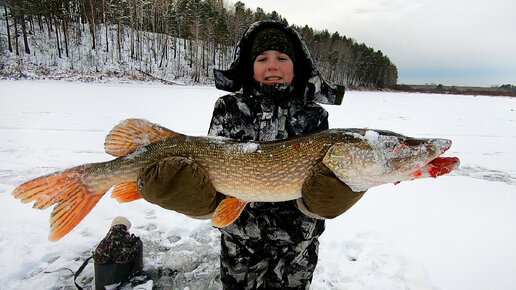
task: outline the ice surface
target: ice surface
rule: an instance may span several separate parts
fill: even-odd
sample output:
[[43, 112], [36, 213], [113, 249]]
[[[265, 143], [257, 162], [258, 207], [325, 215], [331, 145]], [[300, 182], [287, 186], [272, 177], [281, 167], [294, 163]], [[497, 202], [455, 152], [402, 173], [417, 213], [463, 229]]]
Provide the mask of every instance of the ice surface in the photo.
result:
[[[342, 106], [324, 106], [330, 112], [330, 125], [334, 128], [373, 128], [386, 129], [409, 136], [452, 139], [453, 143], [447, 154], [461, 158], [461, 168], [447, 176], [373, 188], [356, 205], [343, 215], [327, 222], [326, 230], [321, 239], [320, 254], [312, 289], [512, 289], [516, 284], [516, 210], [516, 99], [496, 97], [351, 91], [346, 93]], [[15, 187], [28, 179], [81, 164], [113, 159], [103, 151], [104, 138], [115, 125], [126, 118], [142, 118], [188, 135], [206, 135], [215, 100], [225, 93], [209, 87], [120, 84], [95, 84], [41, 81], [0, 81], [0, 289], [57, 289], [73, 287], [73, 274], [67, 268], [76, 271], [107, 232], [114, 216], [126, 216], [134, 226], [130, 230], [144, 241], [144, 267], [141, 289], [174, 287], [180, 289], [220, 289], [219, 272], [219, 232], [206, 221], [194, 220], [140, 200], [121, 205], [107, 195], [76, 228], [60, 241], [54, 243], [47, 241], [50, 210], [39, 211], [9, 195]], [[93, 285], [93, 267], [90, 263], [77, 281], [86, 288]]]

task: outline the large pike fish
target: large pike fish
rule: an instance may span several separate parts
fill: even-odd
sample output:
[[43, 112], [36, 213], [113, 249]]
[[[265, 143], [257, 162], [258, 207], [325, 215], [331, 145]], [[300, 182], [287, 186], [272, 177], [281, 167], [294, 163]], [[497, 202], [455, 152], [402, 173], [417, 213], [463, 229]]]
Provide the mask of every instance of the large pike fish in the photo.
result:
[[45, 209], [55, 204], [50, 220], [51, 226], [49, 239], [55, 241], [67, 234], [87, 215], [105, 193], [115, 184], [112, 196], [122, 203], [140, 199], [136, 182], [139, 171], [150, 164], [165, 157], [178, 156], [190, 158], [207, 171], [216, 190], [228, 196], [217, 208], [211, 222], [218, 227], [227, 226], [237, 219], [247, 203], [255, 201], [272, 202], [291, 200], [301, 197], [301, 188], [312, 167], [321, 160], [342, 181], [354, 191], [359, 192], [378, 185], [428, 177], [435, 177], [448, 173], [459, 166], [459, 159], [454, 157], [438, 157], [451, 146], [451, 141], [444, 139], [416, 139], [387, 131], [367, 129], [332, 129], [279, 141], [267, 142], [243, 142], [217, 137], [195, 137], [183, 135], [140, 119], [128, 119], [116, 126], [106, 138], [105, 151], [118, 158], [111, 161], [87, 164], [51, 174], [26, 182], [14, 190], [13, 195], [24, 202], [35, 201], [34, 208]]

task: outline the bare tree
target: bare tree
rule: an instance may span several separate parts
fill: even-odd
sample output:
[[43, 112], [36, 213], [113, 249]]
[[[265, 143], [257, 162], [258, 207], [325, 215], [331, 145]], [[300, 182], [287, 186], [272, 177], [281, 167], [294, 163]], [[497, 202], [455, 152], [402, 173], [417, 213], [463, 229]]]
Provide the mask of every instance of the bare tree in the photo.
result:
[[7, 9], [7, 4], [6, 6], [4, 2], [4, 8], [5, 18], [7, 34], [8, 46], [9, 51], [12, 53], [13, 51], [11, 40], [10, 27], [9, 23], [9, 19]]
[[[60, 58], [67, 57], [72, 65], [86, 66], [98, 66], [99, 61], [118, 63], [125, 72], [126, 66], [149, 74], [158, 69], [164, 76], [183, 77], [188, 75], [195, 81], [200, 81], [202, 77], [210, 78], [214, 67], [225, 69], [231, 64], [236, 43], [251, 23], [257, 20], [272, 19], [288, 24], [287, 20], [275, 11], [268, 13], [259, 7], [255, 12], [247, 7], [240, 1], [226, 8], [224, 0], [48, 0], [32, 1], [14, 0], [10, 1], [0, 0], [4, 8], [8, 47], [9, 51], [20, 54], [20, 37], [23, 37], [24, 49], [25, 53], [30, 54], [29, 41], [36, 41], [29, 35], [36, 33], [45, 34], [48, 43], [54, 43]], [[305, 25], [304, 27], [293, 27], [303, 35], [319, 70], [327, 78], [335, 82], [360, 87], [388, 87], [396, 84], [398, 75], [396, 66], [382, 53], [335, 32], [330, 34], [327, 30], [317, 31]], [[91, 48], [96, 53], [84, 52], [80, 47], [86, 41], [91, 41]], [[124, 61], [125, 46], [128, 51], [128, 59]], [[39, 27], [36, 31], [34, 19]]]

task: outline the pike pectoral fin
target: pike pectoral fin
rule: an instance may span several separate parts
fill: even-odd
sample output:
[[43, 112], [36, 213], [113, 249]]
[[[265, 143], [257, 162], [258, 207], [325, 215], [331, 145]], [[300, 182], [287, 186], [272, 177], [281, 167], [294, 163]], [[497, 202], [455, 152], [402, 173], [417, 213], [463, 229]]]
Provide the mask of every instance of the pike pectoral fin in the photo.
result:
[[216, 209], [214, 214], [212, 218], [212, 224], [216, 227], [225, 227], [233, 223], [240, 215], [244, 209], [247, 203], [246, 201], [243, 201], [236, 198], [225, 198], [219, 205]]
[[116, 198], [121, 203], [134, 201], [142, 198], [138, 191], [137, 182], [128, 182], [126, 183], [121, 183], [115, 186], [111, 195], [112, 198]]

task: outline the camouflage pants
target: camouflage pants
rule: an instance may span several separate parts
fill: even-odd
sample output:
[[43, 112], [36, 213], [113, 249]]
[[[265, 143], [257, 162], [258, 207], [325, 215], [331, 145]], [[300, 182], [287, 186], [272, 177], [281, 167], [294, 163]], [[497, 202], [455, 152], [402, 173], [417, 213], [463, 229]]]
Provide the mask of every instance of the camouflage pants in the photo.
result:
[[319, 242], [318, 237], [324, 229], [324, 222], [306, 217], [290, 201], [281, 203], [251, 203], [236, 222], [229, 227], [221, 229], [221, 279], [224, 289], [308, 289], [317, 263]]

